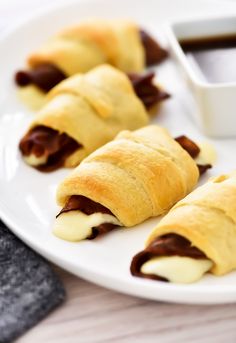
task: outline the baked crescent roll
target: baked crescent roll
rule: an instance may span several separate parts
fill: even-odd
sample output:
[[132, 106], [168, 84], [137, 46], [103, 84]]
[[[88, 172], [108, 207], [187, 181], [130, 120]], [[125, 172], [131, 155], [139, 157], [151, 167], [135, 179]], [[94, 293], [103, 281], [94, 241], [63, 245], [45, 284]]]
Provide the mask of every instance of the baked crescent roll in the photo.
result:
[[118, 134], [114, 141], [110, 142], [94, 152], [83, 161], [59, 186], [57, 192], [57, 202], [63, 208], [57, 218], [54, 228], [54, 233], [63, 239], [75, 241], [87, 238], [93, 238], [97, 235], [111, 230], [116, 226], [130, 227], [140, 223], [150, 217], [161, 215], [171, 208], [176, 202], [192, 190], [198, 181], [199, 173], [197, 166], [193, 158], [170, 135], [166, 129], [156, 126], [148, 126], [133, 132], [125, 131]]
[[122, 72], [109, 65], [102, 65], [85, 74], [77, 74], [63, 81], [47, 94], [47, 104], [38, 112], [30, 126], [29, 130], [20, 142], [20, 149], [26, 162], [42, 171], [51, 171], [63, 166], [68, 167], [76, 167], [82, 159], [96, 149], [114, 138], [119, 131], [126, 129], [134, 130], [148, 124], [148, 111], [144, 108], [168, 97], [167, 93], [160, 91], [152, 83], [153, 73], [148, 76], [133, 77], [132, 81]]
[[63, 30], [58, 34], [53, 37], [40, 49], [29, 56], [28, 61], [29, 66], [33, 68], [46, 62], [51, 62], [57, 66], [68, 76], [72, 75], [79, 72], [86, 72], [91, 69], [100, 64], [109, 63], [121, 70], [125, 72], [139, 72], [143, 70], [145, 65], [145, 60], [144, 49], [140, 38], [138, 26], [133, 22], [121, 20], [110, 20], [93, 19], [82, 22], [76, 26], [67, 28]]
[[[167, 56], [167, 52], [148, 34], [139, 28], [137, 24], [126, 20], [108, 20], [95, 19], [82, 22], [78, 25], [64, 29], [52, 38], [37, 51], [31, 54], [28, 59], [29, 71], [20, 71], [16, 73], [16, 81], [18, 85], [28, 90], [27, 86], [32, 85], [37, 86], [37, 90], [47, 92], [58, 83], [64, 79], [77, 73], [84, 73], [101, 64], [107, 63], [127, 73], [133, 73], [140, 72], [144, 69], [145, 65], [151, 65], [163, 61]], [[36, 95], [44, 95], [38, 91]]]
[[147, 278], [160, 279], [164, 278], [167, 281], [188, 283], [196, 281], [202, 277], [204, 273], [209, 272], [215, 275], [223, 275], [231, 271], [236, 268], [236, 257], [235, 253], [236, 247], [236, 171], [231, 173], [212, 178], [205, 184], [195, 190], [174, 206], [171, 210], [160, 222], [147, 239], [145, 250], [135, 256], [132, 262], [131, 269], [132, 274], [138, 276]]

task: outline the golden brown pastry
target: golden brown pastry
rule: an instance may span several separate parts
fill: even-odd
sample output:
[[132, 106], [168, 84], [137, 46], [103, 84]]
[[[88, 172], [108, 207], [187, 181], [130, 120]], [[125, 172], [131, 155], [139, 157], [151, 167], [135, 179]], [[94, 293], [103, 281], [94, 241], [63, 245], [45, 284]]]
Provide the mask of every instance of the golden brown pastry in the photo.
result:
[[79, 72], [84, 73], [100, 64], [109, 63], [115, 67], [125, 72], [139, 72], [144, 69], [145, 61], [144, 51], [139, 34], [139, 27], [134, 23], [129, 21], [117, 20], [108, 21], [110, 20], [93, 19], [82, 22], [77, 26], [66, 28], [52, 38], [40, 49], [29, 56], [28, 61], [29, 66], [33, 68], [44, 63], [52, 62], [54, 64], [68, 76], [72, 75]]
[[[151, 36], [144, 31], [140, 29], [138, 25], [130, 21], [124, 20], [108, 20], [94, 19], [81, 22], [80, 24], [63, 30], [53, 37], [37, 51], [31, 54], [28, 59], [28, 70], [17, 72], [15, 79], [17, 84], [22, 88], [20, 93], [24, 98], [25, 101], [29, 101], [31, 96], [31, 106], [39, 106], [43, 100], [43, 93], [48, 91], [62, 80], [77, 73], [84, 73], [99, 65], [107, 63], [127, 73], [138, 73], [142, 71], [146, 65], [150, 65], [161, 62], [168, 56], [167, 51], [160, 46]], [[36, 105], [32, 103], [32, 99], [36, 99]]]
[[57, 218], [54, 228], [54, 233], [63, 239], [76, 241], [87, 238], [93, 238], [97, 235], [111, 230], [116, 226], [130, 227], [142, 222], [148, 218], [163, 214], [180, 199], [190, 192], [196, 184], [199, 176], [198, 168], [192, 157], [171, 137], [166, 129], [156, 126], [148, 126], [133, 132], [125, 131], [119, 133], [116, 139], [97, 150], [89, 156], [59, 185], [57, 193], [57, 202], [63, 208]]
[[148, 278], [167, 281], [186, 283], [197, 281], [207, 272], [217, 275], [223, 275], [235, 269], [236, 269], [236, 257], [235, 253], [236, 247], [236, 171], [231, 173], [212, 178], [205, 184], [195, 190], [174, 206], [171, 210], [160, 222], [147, 239], [145, 250], [135, 256], [131, 265], [131, 271], [133, 275]]
[[56, 169], [62, 166], [71, 167], [77, 166], [82, 159], [97, 148], [109, 141], [120, 131], [124, 129], [128, 129], [133, 130], [143, 126], [148, 123], [148, 114], [142, 102], [136, 95], [132, 84], [127, 76], [122, 72], [108, 65], [102, 65], [85, 74], [80, 74], [73, 76], [62, 82], [48, 93], [47, 98], [47, 103], [38, 113], [30, 126], [29, 130], [20, 142], [20, 148], [24, 158], [27, 163], [38, 168], [38, 169], [48, 171]]

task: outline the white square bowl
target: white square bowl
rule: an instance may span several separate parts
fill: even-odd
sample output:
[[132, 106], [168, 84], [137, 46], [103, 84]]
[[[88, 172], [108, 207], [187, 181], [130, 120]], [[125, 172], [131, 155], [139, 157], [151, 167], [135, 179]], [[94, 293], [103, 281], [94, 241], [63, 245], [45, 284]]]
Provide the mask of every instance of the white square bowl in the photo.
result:
[[[179, 43], [180, 40], [231, 34], [236, 34], [236, 16], [225, 16], [223, 17], [205, 18], [174, 22], [167, 25], [167, 34], [172, 55], [176, 58], [187, 78], [188, 84], [193, 93], [198, 106], [197, 118], [203, 132], [208, 135], [214, 137], [229, 137], [236, 136], [236, 82], [218, 83], [209, 83], [204, 77], [198, 68], [190, 63], [182, 49]], [[235, 67], [236, 69], [236, 60]]]

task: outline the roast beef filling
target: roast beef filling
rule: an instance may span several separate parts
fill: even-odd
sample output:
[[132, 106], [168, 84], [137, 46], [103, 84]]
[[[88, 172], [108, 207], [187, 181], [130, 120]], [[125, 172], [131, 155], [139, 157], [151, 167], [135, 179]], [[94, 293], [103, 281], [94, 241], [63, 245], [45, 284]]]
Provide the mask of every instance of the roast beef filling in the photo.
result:
[[69, 156], [82, 146], [75, 141], [75, 140], [64, 133], [61, 134], [57, 131], [47, 127], [43, 126], [37, 126], [30, 130], [21, 140], [19, 146], [21, 152], [24, 156], [28, 156], [33, 155], [37, 157], [46, 156], [48, 161], [44, 164], [36, 166], [37, 169], [44, 172], [49, 172], [57, 169], [63, 166], [65, 160]]
[[191, 140], [187, 137], [183, 135], [181, 136], [175, 138], [175, 139], [181, 146], [184, 149], [188, 152], [193, 159], [197, 157], [198, 156], [200, 152], [200, 148]]
[[[20, 71], [16, 73], [16, 81], [19, 86], [26, 86], [30, 84], [33, 84], [40, 88], [43, 92], [47, 92], [56, 85], [67, 77], [56, 67], [51, 64], [44, 64], [39, 66], [34, 69], [26, 71]], [[133, 85], [136, 95], [138, 96], [145, 106], [148, 109], [159, 102], [166, 99], [171, 95], [161, 90], [153, 84], [154, 73], [149, 73], [145, 75], [131, 74], [128, 75]]]
[[15, 76], [15, 80], [17, 84], [18, 85], [22, 87], [26, 86], [30, 84], [33, 84], [40, 88], [43, 92], [47, 92], [52, 88], [58, 84], [60, 82], [66, 78], [66, 76], [58, 67], [53, 64], [48, 63], [44, 63], [32, 69], [23, 71], [18, 71]]
[[130, 267], [132, 275], [140, 277], [145, 278], [164, 281], [169, 281], [162, 277], [152, 274], [145, 274], [141, 272], [141, 268], [144, 263], [151, 259], [155, 257], [168, 256], [177, 256], [188, 257], [196, 259], [203, 259], [207, 258], [205, 254], [197, 248], [191, 245], [191, 242], [179, 235], [175, 234], [169, 234], [156, 238], [146, 249], [135, 255], [133, 259]]
[[151, 108], [153, 106], [166, 99], [170, 97], [170, 95], [166, 92], [157, 87], [153, 82], [153, 81], [155, 74], [152, 72], [143, 75], [135, 74], [128, 74], [128, 76], [132, 83], [134, 90], [136, 94], [140, 99], [143, 103], [147, 110]]
[[168, 52], [160, 46], [158, 42], [151, 37], [146, 31], [142, 30], [140, 30], [140, 35], [142, 43], [144, 47], [146, 60], [146, 66], [149, 66], [161, 63], [163, 61], [168, 57]]
[[[55, 130], [41, 125], [42, 126], [37, 126], [30, 130], [21, 140], [19, 146], [21, 152], [23, 156], [28, 156], [33, 155], [36, 157], [47, 156], [47, 162], [40, 165], [36, 166], [37, 169], [44, 172], [48, 172], [53, 171], [63, 166], [66, 159], [69, 156], [82, 146], [72, 138], [65, 133], [60, 134], [59, 132]], [[192, 158], [196, 158], [200, 151], [199, 147], [195, 143], [185, 136], [180, 136], [175, 139], [190, 155]], [[204, 165], [198, 165], [200, 175], [204, 174], [209, 168], [213, 167], [209, 163]]]
[[[197, 158], [200, 152], [200, 148], [191, 140], [188, 137], [184, 136], [180, 136], [174, 139], [181, 145], [184, 150], [186, 150], [193, 159]], [[212, 166], [211, 164], [207, 164], [201, 165], [202, 164], [197, 164], [197, 166], [199, 170], [199, 174], [201, 175], [205, 173], [208, 169], [212, 168]]]

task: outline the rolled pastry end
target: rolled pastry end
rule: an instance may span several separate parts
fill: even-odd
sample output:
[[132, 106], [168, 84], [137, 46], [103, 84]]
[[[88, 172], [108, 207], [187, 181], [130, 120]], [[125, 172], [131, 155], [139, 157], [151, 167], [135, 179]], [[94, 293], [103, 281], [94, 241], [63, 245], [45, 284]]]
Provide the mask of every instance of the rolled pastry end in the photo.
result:
[[106, 208], [100, 204], [93, 201], [83, 196], [73, 195], [68, 200], [65, 206], [60, 212], [56, 218], [54, 225], [53, 230], [54, 235], [64, 240], [69, 241], [79, 241], [87, 239], [93, 239], [100, 235], [108, 232], [112, 230], [116, 227], [122, 225], [116, 217]]
[[97, 227], [99, 227], [104, 224], [111, 229], [116, 226], [121, 225], [117, 219], [113, 215], [105, 214], [100, 212], [91, 214], [92, 215], [87, 215], [82, 212], [77, 210], [78, 211], [71, 211], [63, 213], [57, 217], [54, 224], [53, 231], [54, 235], [64, 240], [69, 241], [75, 241], [73, 242], [89, 239], [95, 238], [96, 233], [95, 232]]
[[168, 56], [168, 51], [163, 48], [154, 38], [150, 36], [150, 34], [143, 30], [140, 30], [140, 36], [144, 50], [145, 54], [146, 66], [151, 66], [157, 64], [159, 64], [165, 60]]
[[48, 172], [53, 171], [63, 166], [64, 166], [66, 159], [77, 150], [82, 147], [80, 144], [66, 134], [64, 133], [60, 133], [53, 129], [41, 125], [33, 127], [21, 140], [19, 146], [21, 152], [24, 160], [27, 164], [39, 170], [44, 172]]
[[142, 102], [147, 110], [150, 110], [161, 102], [169, 98], [170, 98], [170, 94], [165, 91], [158, 86], [154, 82], [155, 73], [151, 72], [144, 74], [128, 74], [128, 76], [132, 84], [134, 90], [136, 94]]
[[208, 169], [211, 169], [213, 164], [215, 163], [216, 157], [215, 149], [209, 144], [207, 143], [200, 144], [198, 145], [186, 136], [182, 135], [175, 138], [176, 141], [181, 145], [183, 149], [187, 151], [189, 154], [195, 161], [197, 165], [199, 172], [200, 175], [204, 174]]
[[26, 70], [22, 70], [18, 71], [15, 75], [15, 81], [17, 85], [21, 87], [25, 87], [31, 84], [35, 85], [36, 86], [42, 91], [46, 93], [47, 92], [67, 77], [57, 66], [51, 63], [43, 63], [39, 65], [32, 69]]
[[[43, 64], [38, 66], [31, 70], [25, 71], [20, 71], [16, 73], [15, 80], [18, 86], [20, 86], [23, 91], [19, 93], [21, 98], [24, 102], [28, 103], [31, 108], [39, 109], [45, 101], [45, 95], [55, 86], [67, 77], [56, 67], [50, 64]], [[147, 110], [149, 110], [154, 106], [160, 103], [160, 102], [169, 98], [170, 94], [165, 91], [158, 86], [153, 82], [155, 75], [154, 73], [148, 73], [144, 74], [127, 74], [132, 84], [134, 90], [136, 94], [142, 102]]]
[[133, 259], [131, 265], [131, 271], [132, 275], [139, 277], [152, 279], [162, 281], [177, 283], [192, 283], [201, 279], [205, 273], [207, 273], [213, 266], [213, 262], [207, 258], [205, 254], [197, 248], [191, 245], [191, 242], [179, 235], [175, 234], [168, 234], [157, 238], [146, 247], [146, 249], [137, 254]]

